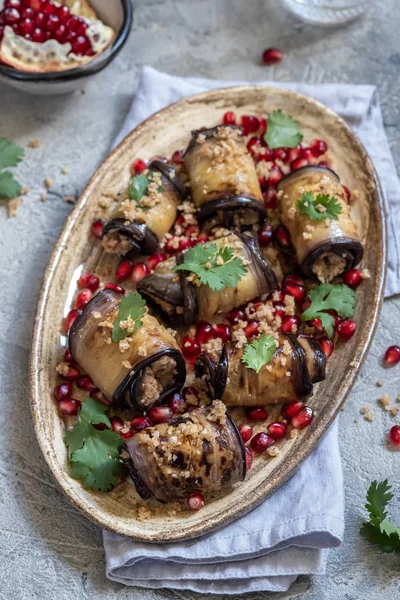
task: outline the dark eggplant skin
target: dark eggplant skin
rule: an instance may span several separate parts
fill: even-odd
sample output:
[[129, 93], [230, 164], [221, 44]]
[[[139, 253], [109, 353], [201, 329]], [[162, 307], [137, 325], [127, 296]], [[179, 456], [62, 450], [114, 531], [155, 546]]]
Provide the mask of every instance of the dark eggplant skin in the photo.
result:
[[321, 382], [326, 379], [326, 365], [327, 361], [326, 356], [321, 347], [317, 339], [311, 335], [300, 334], [297, 337], [298, 342], [302, 345], [306, 353], [306, 357], [311, 380], [313, 384]]
[[173, 184], [179, 196], [183, 199], [188, 195], [188, 189], [180, 179], [176, 173], [175, 169], [169, 164], [159, 160], [153, 160], [149, 165], [148, 169], [154, 170], [158, 170], [164, 178], [165, 178]]

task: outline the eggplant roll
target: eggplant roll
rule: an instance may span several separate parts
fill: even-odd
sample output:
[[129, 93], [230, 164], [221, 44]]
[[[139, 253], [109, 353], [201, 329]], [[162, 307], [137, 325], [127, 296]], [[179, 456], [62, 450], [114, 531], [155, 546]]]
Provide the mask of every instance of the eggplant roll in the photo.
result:
[[186, 188], [180, 180], [172, 167], [158, 160], [153, 160], [145, 173], [151, 180], [146, 196], [141, 200], [143, 207], [139, 206], [133, 201], [129, 199], [129, 192], [125, 193], [117, 204], [103, 230], [103, 248], [107, 253], [123, 255], [141, 253], [154, 253], [163, 237], [171, 228], [176, 219], [178, 206], [186, 193]]
[[213, 241], [218, 248], [229, 246], [233, 248], [235, 256], [241, 257], [247, 269], [246, 273], [235, 287], [226, 288], [221, 291], [215, 291], [206, 285], [198, 285], [188, 280], [189, 272], [185, 271], [173, 272], [172, 267], [176, 264], [182, 264], [184, 257], [184, 253], [179, 254], [176, 258], [159, 264], [154, 271], [143, 279], [137, 288], [141, 295], [146, 298], [149, 303], [156, 307], [173, 320], [183, 320], [187, 326], [198, 320], [209, 320], [217, 314], [223, 314], [257, 297], [277, 288], [278, 284], [275, 273], [263, 257], [257, 241], [250, 232], [231, 234]]
[[127, 441], [125, 448], [129, 453], [130, 459], [124, 459], [139, 494], [144, 498], [152, 496], [162, 503], [185, 499], [192, 493], [198, 491], [205, 493], [217, 492], [243, 480], [246, 473], [246, 465], [244, 445], [236, 424], [227, 414], [224, 404], [216, 400], [211, 406], [197, 409], [174, 420], [145, 429]]
[[143, 324], [127, 338], [120, 343], [111, 342], [111, 335], [113, 323], [118, 313], [118, 304], [121, 296], [112, 290], [103, 290], [96, 295], [84, 308], [71, 327], [69, 335], [69, 345], [72, 356], [92, 379], [97, 387], [114, 403], [143, 411], [162, 402], [172, 393], [180, 391], [184, 384], [186, 376], [185, 362], [174, 338], [154, 317], [146, 313], [142, 320]]
[[[320, 281], [325, 282], [331, 281], [334, 277], [354, 267], [361, 261], [363, 254], [363, 248], [358, 235], [356, 225], [351, 216], [348, 202], [338, 176], [331, 170], [325, 167], [317, 166], [305, 166], [282, 178], [277, 185], [277, 189], [280, 196], [280, 213], [281, 221], [289, 231], [298, 262], [304, 274], [309, 277], [316, 276]], [[300, 215], [296, 204], [303, 194], [311, 191], [313, 195], [320, 194], [327, 194], [336, 198], [342, 209], [337, 220], [327, 218], [319, 221], [313, 221], [306, 215]]]
[[313, 383], [324, 379], [326, 358], [318, 343], [304, 337], [301, 341], [291, 334], [280, 334], [278, 341], [279, 345], [271, 361], [262, 367], [258, 373], [241, 361], [244, 349], [235, 347], [231, 344], [224, 346], [219, 359], [215, 360], [207, 353], [202, 354], [196, 359], [195, 368], [197, 377], [204, 377], [211, 393], [212, 397], [221, 399], [227, 406], [253, 406], [291, 402], [297, 399], [305, 399], [311, 395], [313, 388]]
[[246, 147], [240, 127], [228, 126], [219, 126], [209, 129], [193, 131], [192, 138], [184, 155], [184, 162], [191, 184], [193, 202], [199, 210], [198, 217], [200, 221], [216, 214], [225, 227], [237, 226], [243, 229], [256, 223], [263, 223], [266, 219], [266, 210], [254, 162]]

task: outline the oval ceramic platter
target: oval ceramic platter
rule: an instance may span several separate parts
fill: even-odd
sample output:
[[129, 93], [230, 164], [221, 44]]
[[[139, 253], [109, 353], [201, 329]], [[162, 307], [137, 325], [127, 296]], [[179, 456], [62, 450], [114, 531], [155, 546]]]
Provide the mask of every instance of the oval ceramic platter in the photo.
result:
[[[243, 515], [283, 485], [317, 444], [338, 412], [355, 379], [370, 344], [378, 319], [383, 296], [386, 259], [386, 239], [384, 209], [378, 181], [372, 165], [363, 147], [343, 120], [324, 106], [310, 98], [290, 91], [264, 87], [237, 87], [207, 92], [183, 100], [157, 113], [136, 128], [106, 159], [92, 179], [68, 219], [52, 255], [40, 294], [34, 328], [31, 358], [31, 404], [38, 442], [54, 477], [69, 500], [89, 518], [100, 526], [117, 533], [146, 542], [165, 542], [192, 538], [209, 532]], [[326, 380], [318, 385], [313, 397], [308, 402], [315, 410], [314, 422], [295, 437], [280, 444], [280, 454], [274, 458], [263, 455], [256, 459], [244, 482], [208, 501], [201, 511], [174, 513], [170, 510], [155, 509], [150, 518], [142, 519], [139, 507], [144, 506], [130, 480], [107, 494], [86, 490], [80, 482], [70, 477], [67, 451], [63, 442], [65, 422], [58, 412], [52, 391], [57, 383], [56, 366], [61, 360], [67, 341], [63, 329], [63, 320], [70, 309], [80, 274], [85, 271], [107, 273], [108, 281], [112, 280], [118, 258], [104, 258], [99, 242], [94, 244], [90, 234], [90, 225], [105, 205], [127, 186], [132, 162], [137, 156], [146, 159], [158, 154], [169, 155], [178, 148], [184, 148], [189, 140], [191, 130], [220, 123], [224, 113], [231, 109], [237, 114], [262, 114], [279, 108], [300, 121], [305, 143], [317, 138], [327, 141], [334, 168], [348, 188], [359, 190], [359, 197], [352, 210], [365, 246], [365, 255], [362, 265], [370, 270], [371, 276], [359, 289], [355, 319], [358, 323], [357, 332], [349, 342], [342, 344], [329, 361]], [[271, 417], [276, 419], [280, 409], [272, 407]]]

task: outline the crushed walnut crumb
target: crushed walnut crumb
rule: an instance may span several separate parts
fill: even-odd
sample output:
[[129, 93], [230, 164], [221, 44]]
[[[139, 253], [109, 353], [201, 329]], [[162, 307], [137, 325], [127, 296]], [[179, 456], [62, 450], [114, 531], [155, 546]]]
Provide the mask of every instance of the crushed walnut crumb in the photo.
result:
[[46, 177], [45, 181], [44, 179], [44, 184], [48, 189], [52, 188], [53, 184], [53, 180], [49, 177]]
[[38, 148], [40, 145], [40, 141], [37, 139], [33, 139], [29, 141], [28, 146], [30, 148]]

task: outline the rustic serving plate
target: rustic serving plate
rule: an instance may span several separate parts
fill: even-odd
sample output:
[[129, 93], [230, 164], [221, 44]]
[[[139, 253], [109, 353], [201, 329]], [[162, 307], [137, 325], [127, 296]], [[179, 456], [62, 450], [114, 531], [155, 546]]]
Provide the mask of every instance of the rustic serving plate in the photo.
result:
[[[31, 357], [31, 404], [38, 442], [54, 477], [70, 501], [95, 523], [111, 531], [143, 541], [164, 542], [192, 538], [207, 533], [243, 515], [283, 485], [317, 444], [338, 412], [355, 379], [370, 344], [378, 319], [383, 296], [386, 260], [386, 236], [384, 211], [379, 183], [370, 160], [363, 147], [343, 120], [324, 106], [310, 98], [290, 91], [267, 87], [235, 87], [203, 93], [183, 100], [157, 113], [136, 128], [107, 158], [92, 179], [69, 217], [55, 248], [46, 272], [39, 299], [34, 327]], [[370, 270], [372, 276], [359, 288], [356, 316], [358, 327], [355, 337], [335, 351], [329, 362], [326, 382], [319, 384], [310, 404], [317, 413], [312, 424], [295, 438], [286, 440], [280, 447], [281, 453], [273, 458], [262, 456], [256, 460], [244, 483], [235, 486], [230, 492], [207, 503], [201, 511], [193, 513], [157, 514], [143, 522], [137, 519], [137, 506], [142, 504], [129, 481], [108, 494], [97, 493], [84, 489], [80, 482], [70, 478], [66, 448], [63, 442], [65, 426], [51, 394], [57, 380], [56, 365], [60, 362], [66, 339], [62, 333], [62, 324], [76, 292], [76, 281], [84, 270], [113, 272], [116, 263], [106, 259], [89, 234], [91, 223], [100, 205], [106, 205], [108, 199], [126, 187], [132, 162], [137, 157], [147, 158], [159, 154], [170, 155], [175, 149], [186, 147], [190, 134], [190, 130], [219, 123], [224, 112], [232, 110], [239, 114], [261, 114], [279, 108], [299, 120], [306, 142], [314, 138], [321, 138], [327, 141], [334, 168], [348, 188], [359, 191], [359, 198], [353, 208], [353, 216], [357, 220], [362, 237], [366, 242], [363, 266]]]

